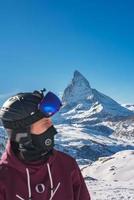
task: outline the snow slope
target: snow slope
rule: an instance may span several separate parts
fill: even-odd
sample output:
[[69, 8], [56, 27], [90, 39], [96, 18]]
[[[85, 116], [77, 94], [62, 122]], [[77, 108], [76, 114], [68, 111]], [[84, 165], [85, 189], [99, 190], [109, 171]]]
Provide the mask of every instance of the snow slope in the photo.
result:
[[91, 194], [92, 200], [133, 200], [134, 198], [134, 180], [133, 182], [134, 176], [134, 151], [132, 150], [125, 150], [127, 151], [122, 151], [115, 154], [109, 157], [103, 157], [101, 158], [97, 161], [88, 166], [86, 166], [81, 169], [84, 177], [85, 177], [87, 185]]
[[133, 181], [134, 175], [134, 150], [124, 150], [126, 151], [121, 151], [116, 153], [111, 156], [107, 157], [101, 157], [95, 162], [88, 166], [83, 168], [83, 173], [86, 177], [88, 173], [89, 178], [90, 176], [96, 179], [102, 180], [113, 181]]

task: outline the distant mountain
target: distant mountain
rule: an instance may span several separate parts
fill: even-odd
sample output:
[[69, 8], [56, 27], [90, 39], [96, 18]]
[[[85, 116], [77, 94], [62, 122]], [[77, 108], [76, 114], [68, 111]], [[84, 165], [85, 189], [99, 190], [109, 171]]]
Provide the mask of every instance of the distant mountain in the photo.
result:
[[122, 106], [134, 112], [134, 104], [123, 104]]
[[76, 71], [75, 70], [73, 78], [71, 82], [66, 88], [64, 91], [62, 99], [63, 103], [63, 107], [60, 112], [58, 116], [61, 120], [65, 122], [68, 121], [68, 123], [87, 123], [89, 124], [110, 119], [115, 120], [125, 117], [134, 116], [134, 113], [128, 109], [122, 106], [111, 98], [103, 94], [95, 89], [92, 89], [88, 81], [80, 72]]
[[66, 88], [64, 91], [62, 99], [63, 103], [66, 105], [72, 106], [80, 103], [84, 101], [84, 102], [87, 101], [88, 103], [92, 102], [93, 94], [92, 95], [92, 90], [88, 81], [80, 72], [76, 71], [75, 70], [73, 78], [71, 82]]
[[75, 71], [71, 82], [66, 88], [63, 93], [62, 102], [63, 102], [63, 106], [59, 113], [56, 114], [53, 119], [56, 123], [59, 130], [59, 133], [57, 137], [57, 148], [61, 149], [67, 152], [72, 155], [79, 160], [79, 163], [86, 163], [97, 159], [102, 156], [108, 156], [113, 154], [119, 151], [129, 149], [134, 149], [134, 143], [133, 145], [134, 135], [134, 113], [128, 109], [122, 106], [111, 98], [103, 94], [95, 89], [92, 89], [87, 79], [79, 72]]

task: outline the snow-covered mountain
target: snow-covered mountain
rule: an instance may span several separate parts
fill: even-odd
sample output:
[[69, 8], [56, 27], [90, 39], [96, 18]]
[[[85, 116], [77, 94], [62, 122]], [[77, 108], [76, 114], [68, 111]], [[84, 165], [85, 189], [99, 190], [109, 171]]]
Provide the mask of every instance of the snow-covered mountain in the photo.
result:
[[[93, 97], [92, 90], [88, 81], [82, 74], [79, 73], [81, 72], [75, 71], [74, 74], [74, 76], [71, 83], [68, 85], [64, 91], [64, 93], [62, 99], [63, 103], [66, 105], [72, 105], [73, 107], [73, 104], [78, 104], [82, 102], [83, 101], [85, 102], [86, 100], [92, 100]], [[91, 101], [87, 101], [89, 102]]]
[[88, 123], [89, 125], [92, 123], [96, 123], [96, 121], [102, 121], [107, 120], [112, 118], [112, 120], [116, 120], [124, 117], [133, 116], [134, 114], [133, 112], [122, 106], [111, 98], [103, 94], [95, 89], [92, 89], [88, 81], [80, 72], [76, 71], [75, 70], [73, 78], [71, 82], [66, 88], [64, 91], [62, 99], [63, 103], [63, 107], [60, 112], [61, 119], [67, 121], [72, 124], [76, 122], [81, 124], [82, 123]]
[[134, 104], [122, 104], [122, 106], [134, 112]]
[[133, 139], [134, 131], [134, 112], [133, 112], [122, 106], [111, 98], [101, 93], [95, 89], [92, 89], [87, 79], [79, 72], [75, 70], [73, 78], [71, 82], [64, 91], [62, 99], [63, 103], [63, 106], [59, 113], [53, 118], [56, 124], [66, 124], [71, 126], [83, 128], [86, 133], [86, 131], [90, 134], [96, 135], [96, 137], [103, 136], [114, 138], [118, 137], [124, 139], [124, 140]]

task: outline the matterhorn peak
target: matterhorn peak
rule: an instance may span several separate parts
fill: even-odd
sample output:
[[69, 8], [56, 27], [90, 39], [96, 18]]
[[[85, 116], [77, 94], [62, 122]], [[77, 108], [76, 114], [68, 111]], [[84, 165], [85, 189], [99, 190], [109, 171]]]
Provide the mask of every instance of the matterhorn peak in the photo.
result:
[[80, 85], [84, 83], [85, 86], [89, 88], [91, 88], [88, 80], [77, 70], [76, 71], [75, 69], [74, 74], [72, 81], [73, 83], [77, 82], [77, 84], [81, 84]]
[[92, 90], [88, 81], [79, 71], [75, 70], [74, 73], [73, 77], [71, 82], [64, 91], [63, 97], [62, 99], [64, 103], [65, 104], [69, 104], [69, 106], [72, 102], [73, 104], [76, 103], [81, 103], [83, 99], [84, 100], [91, 99], [92, 97]]

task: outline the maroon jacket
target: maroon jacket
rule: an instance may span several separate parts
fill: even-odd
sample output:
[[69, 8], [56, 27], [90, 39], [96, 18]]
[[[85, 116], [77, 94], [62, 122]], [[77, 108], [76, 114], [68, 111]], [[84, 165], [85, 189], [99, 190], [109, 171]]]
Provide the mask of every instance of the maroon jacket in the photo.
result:
[[4, 153], [0, 162], [0, 200], [90, 200], [90, 196], [79, 168], [76, 162], [72, 157], [61, 152], [54, 149], [53, 155], [50, 156], [47, 162], [36, 162], [27, 164], [22, 162], [16, 157], [12, 151], [9, 142]]

